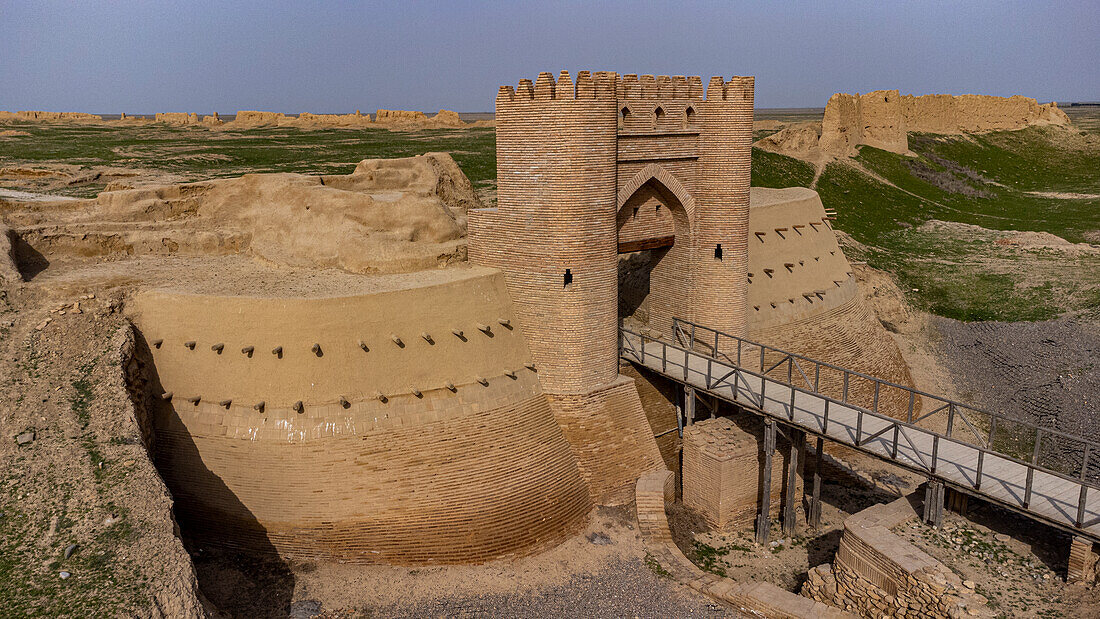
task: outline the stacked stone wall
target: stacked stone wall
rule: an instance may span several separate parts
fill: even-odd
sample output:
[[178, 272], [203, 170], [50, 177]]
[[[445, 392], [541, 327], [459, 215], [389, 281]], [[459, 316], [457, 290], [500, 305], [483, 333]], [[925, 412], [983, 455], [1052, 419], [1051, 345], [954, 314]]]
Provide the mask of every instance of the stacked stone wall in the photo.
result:
[[819, 566], [811, 570], [801, 593], [805, 596], [855, 612], [865, 617], [937, 617], [992, 616], [983, 597], [963, 587], [961, 579], [948, 568], [891, 532], [892, 528], [918, 519], [909, 498], [901, 498], [891, 503], [876, 505], [851, 516], [846, 521], [834, 565]]

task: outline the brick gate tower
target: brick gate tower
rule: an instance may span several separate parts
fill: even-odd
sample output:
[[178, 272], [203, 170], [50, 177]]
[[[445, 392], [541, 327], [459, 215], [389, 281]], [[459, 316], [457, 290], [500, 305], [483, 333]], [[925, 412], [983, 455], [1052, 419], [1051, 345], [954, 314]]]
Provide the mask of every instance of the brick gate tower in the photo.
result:
[[712, 78], [704, 94], [700, 78], [579, 72], [575, 83], [564, 70], [556, 81], [550, 73], [500, 89], [496, 98], [497, 208], [472, 211], [469, 218], [469, 261], [502, 269], [543, 386], [597, 499], [604, 498], [660, 460], [632, 381], [618, 372], [619, 255], [641, 249], [655, 253], [647, 291], [651, 330], [671, 336], [672, 317], [693, 319], [730, 333], [742, 334], [745, 326], [749, 192], [752, 131], [753, 77]]

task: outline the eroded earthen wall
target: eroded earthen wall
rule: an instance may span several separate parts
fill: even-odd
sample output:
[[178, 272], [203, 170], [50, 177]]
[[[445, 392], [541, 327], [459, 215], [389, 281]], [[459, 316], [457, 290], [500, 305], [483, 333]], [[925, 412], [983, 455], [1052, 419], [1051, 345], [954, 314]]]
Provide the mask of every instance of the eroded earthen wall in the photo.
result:
[[589, 492], [540, 384], [499, 272], [477, 269], [434, 273], [385, 292], [344, 298], [255, 298], [146, 293], [134, 298], [134, 317], [156, 365], [150, 388], [158, 466], [177, 500], [178, 517], [188, 532], [221, 545], [293, 556], [370, 563], [477, 562], [512, 553], [527, 553], [560, 540], [580, 527], [590, 506]]

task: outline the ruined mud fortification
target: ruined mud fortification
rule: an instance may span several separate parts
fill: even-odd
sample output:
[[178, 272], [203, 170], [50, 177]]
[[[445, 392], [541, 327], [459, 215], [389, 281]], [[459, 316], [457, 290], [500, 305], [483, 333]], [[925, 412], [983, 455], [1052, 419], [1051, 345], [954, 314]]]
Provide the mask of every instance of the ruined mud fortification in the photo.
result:
[[907, 132], [945, 134], [974, 133], [1002, 130], [1015, 130], [1034, 125], [1069, 125], [1069, 119], [1054, 102], [1040, 105], [1035, 99], [1021, 96], [1003, 97], [980, 95], [900, 95], [898, 90], [881, 90], [855, 95], [836, 93], [828, 100], [822, 123], [820, 142], [822, 150], [839, 155], [853, 154], [857, 145], [866, 145], [897, 153], [908, 152]]

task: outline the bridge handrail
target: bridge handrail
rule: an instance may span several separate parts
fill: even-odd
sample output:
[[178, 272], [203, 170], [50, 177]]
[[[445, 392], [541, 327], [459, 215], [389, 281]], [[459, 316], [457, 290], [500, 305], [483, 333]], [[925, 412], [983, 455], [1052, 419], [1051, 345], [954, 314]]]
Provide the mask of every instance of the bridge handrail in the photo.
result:
[[[980, 408], [941, 396], [930, 393], [826, 362], [757, 342], [743, 337], [730, 334], [685, 319], [673, 318], [673, 332], [688, 333], [679, 326], [683, 324], [692, 327], [692, 334], [699, 329], [758, 348], [796, 359], [800, 359], [814, 364], [854, 376], [892, 388], [961, 408], [1033, 429], [1041, 433], [1080, 442], [1100, 452], [1100, 442], [1077, 435], [1045, 426], [1017, 417]], [[689, 346], [701, 341], [692, 335]], [[718, 351], [714, 351], [717, 358]], [[942, 407], [933, 412], [938, 412]], [[728, 359], [729, 355], [723, 355]]]
[[[1085, 498], [1088, 490], [1100, 491], [1100, 486], [1089, 481], [1085, 478], [1092, 442], [1086, 440], [1085, 456], [1082, 464], [1081, 475], [1071, 476], [1056, 470], [1050, 469], [1038, 463], [1034, 458], [1030, 462], [985, 446], [976, 444], [901, 420], [850, 402], [843, 401], [818, 391], [808, 390], [791, 383], [785, 383], [780, 380], [755, 371], [733, 365], [736, 370], [761, 379], [763, 388], [766, 381], [784, 385], [795, 391], [820, 398], [829, 402], [857, 410], [861, 415], [866, 414], [898, 427], [902, 427], [930, 434], [934, 436], [933, 459], [935, 459], [936, 441], [945, 440], [961, 444], [976, 450], [981, 454], [975, 482], [975, 490], [980, 491], [981, 477], [981, 461], [986, 453], [1014, 462], [1027, 468], [1028, 476], [1026, 494], [1029, 498], [1031, 494], [1031, 481], [1033, 472], [1038, 471], [1068, 481], [1081, 487], [1077, 522], [1075, 526], [1080, 529], [1083, 525], [1082, 520]], [[624, 343], [626, 339], [621, 334], [629, 334], [640, 339], [643, 352], [647, 341], [662, 345], [662, 364], [683, 369], [685, 382], [690, 372], [701, 373], [690, 368], [689, 355], [704, 359], [714, 359], [703, 353], [636, 332], [626, 327], [620, 327], [620, 356], [625, 353]], [[678, 364], [668, 359], [665, 352], [669, 347], [684, 353], [684, 364]], [[768, 416], [774, 415], [764, 409], [762, 404], [752, 406]], [[640, 362], [645, 355], [632, 350], [631, 355]], [[932, 466], [924, 465], [931, 474], [936, 474], [934, 461]], [[897, 462], [896, 448], [895, 453], [888, 458]], [[757, 345], [755, 342], [730, 336]], [[672, 378], [665, 367], [663, 372]], [[855, 443], [855, 448], [861, 448], [861, 444]], [[801, 357], [810, 361], [815, 360]]]

